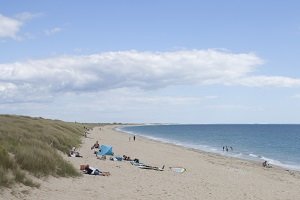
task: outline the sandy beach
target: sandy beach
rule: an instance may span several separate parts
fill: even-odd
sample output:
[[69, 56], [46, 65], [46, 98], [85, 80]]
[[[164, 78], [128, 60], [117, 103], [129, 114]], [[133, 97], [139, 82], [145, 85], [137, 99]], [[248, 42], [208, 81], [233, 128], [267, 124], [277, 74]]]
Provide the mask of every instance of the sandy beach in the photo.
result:
[[[76, 158], [64, 156], [79, 170], [80, 164], [87, 164], [98, 168], [102, 171], [108, 171], [112, 174], [106, 177], [102, 176], [85, 175], [77, 178], [56, 178], [52, 177], [40, 181], [42, 186], [38, 189], [29, 189], [26, 187], [19, 187], [12, 192], [12, 190], [7, 190], [1, 194], [0, 199], [14, 199], [49, 200], [70, 199], [74, 200], [89, 199], [180, 199], [209, 199], [213, 200], [234, 199], [293, 200], [300, 199], [300, 173], [275, 167], [269, 168], [263, 168], [259, 163], [222, 156], [204, 152], [200, 152], [173, 145], [158, 142], [139, 137], [134, 141], [129, 139], [130, 135], [113, 130], [114, 126], [97, 127], [90, 131], [87, 138], [83, 138], [82, 145], [79, 150], [83, 158]], [[164, 171], [160, 171], [140, 169], [132, 165], [127, 161], [119, 161], [101, 160], [97, 159], [91, 147], [97, 139], [100, 144], [105, 144], [113, 146], [113, 152], [117, 155], [127, 155], [133, 158], [137, 158], [144, 163], [153, 166], [161, 167], [165, 165]], [[170, 170], [169, 167], [183, 167], [188, 170], [183, 173], [177, 173]]]

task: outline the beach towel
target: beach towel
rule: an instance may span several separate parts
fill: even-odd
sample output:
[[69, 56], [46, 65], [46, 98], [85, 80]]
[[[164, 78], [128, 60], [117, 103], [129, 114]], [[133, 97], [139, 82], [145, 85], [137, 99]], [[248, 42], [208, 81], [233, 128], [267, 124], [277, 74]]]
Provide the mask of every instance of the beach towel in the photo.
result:
[[146, 169], [160, 171], [164, 171], [164, 166], [161, 168], [152, 166], [142, 165], [138, 165], [140, 166], [136, 166], [141, 169]]

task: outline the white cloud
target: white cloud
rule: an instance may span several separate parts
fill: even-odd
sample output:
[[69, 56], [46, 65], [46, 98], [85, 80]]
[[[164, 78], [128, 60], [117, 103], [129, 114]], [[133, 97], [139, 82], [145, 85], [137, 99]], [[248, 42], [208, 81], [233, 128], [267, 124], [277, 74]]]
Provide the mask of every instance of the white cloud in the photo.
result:
[[23, 103], [30, 102], [43, 102], [48, 101], [52, 98], [51, 94], [44, 90], [43, 87], [34, 87], [33, 85], [24, 83], [25, 84], [20, 84], [10, 83], [0, 82], [0, 103], [4, 104], [11, 103], [20, 103], [25, 102]]
[[4, 38], [9, 37], [7, 38], [12, 38], [16, 39], [17, 37], [17, 33], [18, 33], [20, 29], [23, 24], [24, 23], [20, 20], [14, 19], [15, 18], [10, 18], [0, 14], [0, 37]]
[[245, 86], [258, 87], [262, 87], [266, 86], [271, 87], [299, 87], [300, 85], [300, 80], [299, 78], [295, 78], [279, 76], [249, 76], [236, 81], [233, 81]]
[[33, 14], [28, 12], [25, 12], [17, 14], [16, 13], [15, 17], [8, 17], [1, 14], [0, 15], [0, 38], [6, 38], [21, 39], [21, 37], [17, 35], [19, 33], [21, 28], [24, 24], [27, 21], [32, 19], [33, 18], [41, 15], [40, 13], [36, 14]]
[[[251, 53], [245, 54], [237, 54], [215, 50], [182, 50], [184, 51], [164, 52], [145, 52], [131, 51], [109, 52], [80, 56], [65, 56], [36, 60], [29, 60], [25, 62], [5, 63], [0, 65], [0, 87], [5, 88], [6, 93], [10, 90], [11, 97], [15, 94], [26, 96], [26, 94], [36, 92], [36, 96], [43, 90], [43, 95], [47, 94], [51, 96], [58, 93], [79, 92], [89, 92], [104, 91], [119, 88], [139, 88], [145, 90], [149, 90], [162, 88], [174, 85], [181, 85], [196, 84], [203, 85], [212, 84], [258, 86], [266, 86], [287, 87], [300, 86], [300, 79], [285, 77], [259, 76], [251, 76], [251, 73], [255, 70], [257, 66], [263, 63], [262, 59]], [[4, 85], [11, 84], [15, 87], [11, 88]], [[155, 101], [155, 99], [147, 99], [150, 101]], [[4, 89], [0, 93], [4, 94]]]
[[47, 30], [44, 31], [45, 35], [49, 36], [57, 33], [62, 31], [62, 28], [58, 27], [54, 27], [54, 28]]
[[[30, 60], [26, 62], [20, 62], [5, 64], [0, 64], [1, 70], [0, 76], [1, 80], [34, 83], [38, 82], [43, 85], [47, 85], [59, 89], [92, 89], [100, 90], [110, 88], [128, 87], [151, 88], [158, 88], [171, 85], [184, 84], [205, 84], [222, 83], [230, 81], [243, 76], [254, 70], [257, 65], [262, 63], [261, 59], [252, 54], [235, 54], [210, 50], [204, 51], [194, 50], [192, 51], [164, 52], [140, 52], [134, 51], [112, 52], [82, 56], [65, 56], [40, 60]], [[95, 84], [95, 88], [91, 87]]]

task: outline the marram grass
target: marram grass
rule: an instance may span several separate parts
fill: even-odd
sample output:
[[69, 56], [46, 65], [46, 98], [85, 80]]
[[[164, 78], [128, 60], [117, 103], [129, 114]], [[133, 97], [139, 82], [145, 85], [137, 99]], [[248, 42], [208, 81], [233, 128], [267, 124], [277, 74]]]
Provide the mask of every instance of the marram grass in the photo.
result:
[[20, 183], [29, 186], [36, 187], [40, 186], [38, 184], [33, 182], [28, 175], [38, 177], [55, 176], [72, 177], [80, 175], [72, 165], [62, 158], [59, 152], [68, 153], [72, 146], [79, 147], [84, 130], [84, 125], [77, 123], [64, 122], [56, 120], [49, 120], [41, 118], [35, 118], [20, 116], [0, 115], [0, 187], [9, 187], [16, 183]]

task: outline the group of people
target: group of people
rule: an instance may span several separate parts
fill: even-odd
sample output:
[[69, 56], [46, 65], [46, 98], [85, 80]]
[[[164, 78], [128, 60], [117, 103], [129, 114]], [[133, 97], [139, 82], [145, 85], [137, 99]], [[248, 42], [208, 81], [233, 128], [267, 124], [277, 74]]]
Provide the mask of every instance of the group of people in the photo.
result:
[[[109, 176], [110, 174], [110, 172], [104, 172], [99, 170], [98, 168], [92, 167], [88, 164], [86, 165], [80, 165], [80, 169], [83, 173], [92, 175]], [[72, 147], [72, 149], [68, 152], [69, 157], [82, 157], [79, 152], [76, 148], [77, 147]], [[96, 141], [91, 148], [91, 150], [96, 149], [98, 149], [100, 152], [100, 145], [98, 141]], [[84, 136], [87, 137], [87, 134], [89, 130], [88, 128], [84, 127]], [[106, 159], [106, 156], [102, 156], [101, 158], [97, 158], [100, 159]], [[97, 152], [96, 150], [94, 153]]]
[[225, 151], [228, 152], [230, 148], [231, 151], [233, 151], [233, 147], [232, 146], [228, 147], [229, 146], [223, 146], [223, 151], [227, 150]]
[[[136, 136], [134, 134], [133, 139], [134, 142], [136, 140]], [[129, 137], [129, 141], [131, 141], [131, 137]]]
[[[85, 165], [81, 165], [80, 168], [80, 169], [83, 173], [92, 175], [109, 176], [110, 174], [110, 172], [105, 172], [101, 171], [97, 168], [89, 166], [89, 164]], [[82, 157], [75, 147], [73, 147], [69, 152], [69, 156], [72, 157]], [[139, 159], [136, 158], [132, 159], [129, 156], [123, 155], [124, 156], [119, 158], [122, 160], [128, 161], [132, 161], [136, 163], [139, 163]], [[98, 149], [93, 152], [97, 154], [98, 151], [101, 151], [99, 142], [97, 141], [91, 146], [91, 150]], [[87, 137], [88, 128], [84, 127], [84, 136]], [[105, 160], [106, 158], [106, 156], [102, 156], [101, 158], [96, 158]], [[134, 135], [133, 137], [133, 141], [135, 141], [136, 140], [136, 136]], [[131, 138], [131, 136], [129, 139], [130, 142]]]
[[[98, 168], [92, 167], [88, 164], [86, 165], [81, 165], [80, 167], [80, 171], [81, 169], [83, 173], [91, 175], [110, 176], [110, 172], [104, 172], [99, 170]], [[100, 145], [98, 141], [97, 141], [91, 146], [91, 150], [96, 149], [98, 149], [99, 152], [100, 150]], [[96, 154], [97, 158], [101, 160], [105, 160], [106, 158], [106, 156], [104, 156], [98, 157], [97, 154], [97, 150], [96, 150], [93, 152]]]
[[90, 129], [84, 126], [84, 135], [86, 139], [87, 137], [88, 132]]

